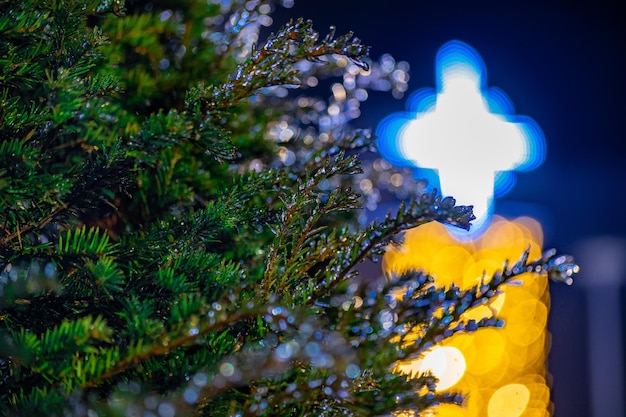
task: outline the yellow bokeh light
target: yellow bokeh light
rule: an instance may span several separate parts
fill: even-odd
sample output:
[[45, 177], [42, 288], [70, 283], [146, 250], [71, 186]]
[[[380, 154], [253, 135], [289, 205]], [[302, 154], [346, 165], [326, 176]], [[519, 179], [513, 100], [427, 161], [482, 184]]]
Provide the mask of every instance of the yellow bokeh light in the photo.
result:
[[475, 346], [476, 352], [472, 361], [468, 363], [468, 367], [474, 375], [480, 375], [488, 373], [496, 369], [501, 363], [505, 354], [506, 341], [501, 333], [497, 329], [486, 328], [472, 335], [473, 342]]
[[[550, 394], [545, 378], [546, 374], [545, 365], [549, 343], [546, 328], [549, 305], [549, 296], [546, 277], [528, 272], [522, 275], [516, 284], [501, 286], [501, 293], [485, 304], [472, 308], [463, 314], [463, 320], [478, 320], [496, 315], [505, 322], [504, 328], [483, 328], [473, 333], [459, 333], [445, 340], [414, 361], [398, 364], [398, 371], [417, 375], [428, 371], [440, 379], [436, 391], [451, 390], [467, 395], [463, 406], [442, 405], [433, 409], [433, 415], [440, 417], [452, 416], [467, 417], [545, 417], [551, 414]], [[493, 223], [481, 238], [471, 241], [457, 241], [442, 224], [432, 222], [408, 231], [403, 245], [390, 248], [383, 259], [383, 268], [387, 274], [402, 273], [412, 269], [425, 271], [434, 277], [436, 285], [447, 287], [453, 284], [463, 289], [469, 289], [490, 278], [494, 272], [501, 270], [505, 261], [516, 262], [525, 250], [529, 250], [531, 260], [541, 256], [543, 240], [541, 225], [535, 220], [525, 216], [512, 221], [496, 216]]]
[[542, 335], [543, 335], [546, 328], [548, 311], [546, 305], [537, 300], [529, 299], [519, 303], [515, 307], [507, 316], [508, 336], [511, 341], [520, 345], [529, 345]]
[[449, 287], [453, 282], [457, 283], [459, 277], [462, 277], [467, 267], [473, 263], [471, 254], [465, 247], [448, 245], [438, 250], [427, 269], [430, 270], [439, 271], [435, 277], [435, 285], [443, 287]]
[[437, 347], [425, 355], [419, 369], [419, 373], [432, 372], [438, 380], [437, 385], [437, 391], [445, 390], [456, 384], [461, 378], [465, 371], [466, 365], [465, 360], [461, 351], [453, 347]]
[[524, 412], [530, 399], [530, 391], [525, 385], [519, 384], [510, 384], [502, 387], [495, 392], [490, 398], [488, 408], [488, 417], [520, 417]]
[[453, 386], [460, 380], [464, 373], [466, 368], [466, 362], [463, 354], [458, 348], [449, 346], [438, 346], [426, 353], [421, 360], [404, 362], [398, 365], [398, 370], [403, 373], [413, 375], [417, 375], [426, 373], [430, 373], [438, 379], [436, 390], [441, 391], [445, 390]]

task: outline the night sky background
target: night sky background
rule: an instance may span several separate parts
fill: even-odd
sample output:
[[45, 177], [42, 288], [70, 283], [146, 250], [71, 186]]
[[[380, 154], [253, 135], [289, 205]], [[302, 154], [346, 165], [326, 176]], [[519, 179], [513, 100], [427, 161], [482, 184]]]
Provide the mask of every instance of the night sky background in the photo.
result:
[[[488, 85], [502, 88], [513, 101], [517, 114], [533, 117], [544, 131], [547, 144], [547, 159], [534, 171], [517, 174], [517, 184], [509, 194], [496, 202], [496, 213], [533, 216], [544, 225], [545, 247], [556, 247], [562, 252], [576, 254], [580, 242], [603, 236], [626, 240], [626, 207], [625, 203], [626, 157], [625, 125], [626, 121], [626, 2], [614, 0], [558, 2], [552, 1], [430, 1], [296, 0], [294, 8], [277, 10], [274, 16], [275, 24], [282, 24], [292, 17], [309, 17], [324, 36], [331, 25], [336, 26], [339, 34], [352, 30], [371, 50], [370, 55], [374, 60], [386, 53], [411, 65], [409, 89], [402, 100], [393, 99], [390, 93], [373, 93], [361, 107], [362, 115], [357, 126], [374, 128], [382, 118], [393, 112], [404, 110], [407, 95], [422, 87], [434, 87], [434, 58], [439, 47], [449, 40], [456, 39], [466, 42], [480, 53], [487, 66]], [[551, 285], [551, 313], [549, 328], [552, 335], [552, 348], [549, 360], [556, 417], [591, 417], [586, 310], [595, 306], [588, 304], [585, 280], [592, 280], [582, 264], [582, 272], [573, 286]], [[624, 335], [625, 312], [622, 306], [620, 323], [609, 318], [599, 324]], [[621, 299], [625, 299], [624, 272], [622, 276]]]

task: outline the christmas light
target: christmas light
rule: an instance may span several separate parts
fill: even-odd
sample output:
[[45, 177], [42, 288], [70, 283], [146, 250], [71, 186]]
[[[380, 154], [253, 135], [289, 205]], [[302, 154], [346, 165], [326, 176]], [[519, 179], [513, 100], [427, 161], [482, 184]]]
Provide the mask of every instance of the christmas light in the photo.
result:
[[469, 45], [456, 40], [447, 43], [439, 50], [436, 60], [436, 76], [437, 90], [429, 88], [419, 90], [408, 99], [409, 112], [393, 114], [382, 120], [377, 130], [379, 152], [394, 165], [437, 170], [441, 193], [454, 196], [460, 204], [473, 205], [476, 218], [472, 230], [475, 235], [483, 231], [493, 213], [493, 198], [507, 192], [514, 184], [513, 170], [527, 171], [536, 168], [545, 159], [545, 138], [537, 123], [529, 117], [514, 115], [512, 102], [503, 91], [497, 88], [488, 88], [486, 67], [479, 54]]
[[[429, 372], [438, 378], [437, 391], [453, 391], [465, 394], [468, 398], [463, 407], [444, 405], [437, 408], [435, 416], [517, 417], [548, 416], [550, 408], [549, 389], [546, 382], [547, 332], [546, 327], [549, 299], [547, 288], [547, 277], [537, 274], [526, 273], [517, 285], [503, 286], [501, 294], [487, 304], [472, 308], [463, 314], [465, 320], [478, 320], [496, 315], [505, 322], [504, 328], [482, 328], [473, 333], [459, 333], [435, 346], [415, 360], [400, 363], [397, 368], [399, 372], [416, 375]], [[540, 224], [534, 219], [525, 216], [512, 222], [496, 215], [492, 223], [480, 238], [470, 241], [458, 241], [445, 226], [433, 222], [408, 231], [403, 246], [390, 248], [383, 259], [384, 271], [399, 273], [412, 269], [423, 270], [434, 276], [435, 285], [448, 287], [454, 284], [465, 290], [480, 282], [484, 273], [488, 277], [501, 268], [505, 260], [516, 260], [524, 250], [529, 249], [531, 259], [541, 257], [543, 235]]]

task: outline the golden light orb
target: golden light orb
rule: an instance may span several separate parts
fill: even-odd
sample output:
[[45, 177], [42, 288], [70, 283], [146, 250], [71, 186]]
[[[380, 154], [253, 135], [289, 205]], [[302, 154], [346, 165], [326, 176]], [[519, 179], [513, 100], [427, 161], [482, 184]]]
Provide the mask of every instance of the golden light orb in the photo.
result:
[[[429, 372], [438, 378], [437, 391], [451, 390], [465, 394], [467, 398], [463, 406], [443, 405], [435, 408], [432, 415], [440, 417], [452, 416], [467, 417], [545, 417], [551, 414], [549, 389], [545, 381], [548, 344], [546, 327], [549, 307], [549, 296], [546, 276], [528, 273], [521, 276], [517, 283], [500, 287], [502, 292], [488, 303], [471, 309], [464, 313], [463, 318], [478, 320], [496, 315], [505, 322], [504, 328], [483, 328], [473, 333], [458, 333], [432, 348], [415, 360], [398, 364], [397, 371], [414, 375]], [[412, 269], [424, 271], [434, 277], [437, 286], [447, 287], [453, 284], [463, 289], [471, 288], [501, 269], [506, 260], [513, 264], [528, 249], [532, 260], [541, 256], [543, 239], [540, 223], [527, 216], [510, 221], [496, 215], [489, 229], [478, 239], [471, 241], [458, 241], [439, 223], [429, 223], [408, 231], [403, 246], [390, 248], [383, 259], [383, 268], [386, 273], [402, 273]]]

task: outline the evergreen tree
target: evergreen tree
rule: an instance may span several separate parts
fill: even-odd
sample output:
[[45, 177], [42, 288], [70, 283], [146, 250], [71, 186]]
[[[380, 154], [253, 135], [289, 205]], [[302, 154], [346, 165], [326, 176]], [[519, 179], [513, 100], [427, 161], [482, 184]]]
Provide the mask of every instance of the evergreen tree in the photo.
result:
[[527, 271], [543, 271], [558, 280], [567, 280], [576, 268], [569, 257], [549, 253], [539, 260], [522, 259], [470, 290], [433, 287], [432, 278], [417, 271], [374, 282], [358, 281], [356, 268], [363, 260], [381, 255], [402, 231], [435, 220], [468, 229], [472, 210], [435, 193], [418, 195], [381, 221], [362, 226], [355, 217], [363, 201], [350, 185], [362, 174], [359, 156], [376, 144], [368, 131], [350, 128], [351, 113], [341, 107], [339, 116], [326, 101], [306, 94], [313, 80], [377, 70], [365, 48], [353, 34], [320, 36], [308, 20], [291, 21], [259, 43], [259, 29], [271, 22], [272, 1], [222, 1], [22, 0], [0, 3], [0, 416], [85, 416], [384, 415], [400, 409], [418, 413], [441, 402], [461, 402], [461, 395], [435, 393], [432, 375], [407, 376], [392, 372], [394, 362], [415, 356], [450, 334], [503, 324], [496, 319], [465, 321], [460, 314], [494, 296], [504, 284]]

